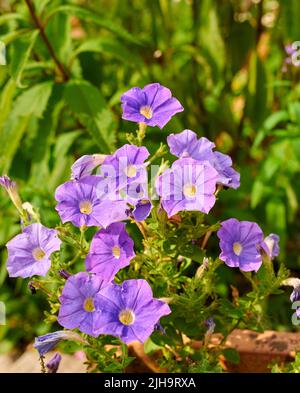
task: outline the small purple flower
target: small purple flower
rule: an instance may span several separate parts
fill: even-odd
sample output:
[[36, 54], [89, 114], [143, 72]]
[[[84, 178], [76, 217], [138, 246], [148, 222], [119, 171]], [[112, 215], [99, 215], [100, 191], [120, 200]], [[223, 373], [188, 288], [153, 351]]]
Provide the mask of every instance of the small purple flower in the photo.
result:
[[215, 203], [215, 198], [214, 194], [218, 177], [217, 171], [206, 161], [199, 162], [190, 158], [184, 158], [174, 162], [171, 168], [166, 170], [157, 180], [156, 185], [157, 192], [161, 197], [161, 202], [162, 206], [167, 213], [169, 218], [178, 212], [184, 210], [200, 211], [207, 214]]
[[15, 187], [16, 185], [16, 183], [10, 179], [7, 175], [4, 175], [0, 177], [0, 185], [4, 187], [7, 191], [8, 190]]
[[267, 236], [264, 240], [261, 245], [262, 248], [268, 256], [272, 259], [277, 256], [278, 256], [280, 251], [279, 244], [280, 237], [276, 234], [271, 233], [271, 234]]
[[246, 221], [239, 221], [233, 218], [221, 222], [222, 228], [216, 233], [220, 240], [221, 255], [218, 257], [225, 262], [228, 267], [238, 267], [243, 271], [257, 271], [260, 267], [262, 263], [262, 257], [260, 251], [260, 247], [263, 240], [263, 233], [257, 223]]
[[167, 138], [167, 142], [169, 147], [172, 154], [179, 158], [191, 158], [202, 161], [211, 159], [213, 152], [212, 150], [215, 146], [215, 144], [204, 137], [198, 139], [196, 133], [187, 129], [178, 134], [170, 134]]
[[60, 298], [61, 306], [59, 311], [58, 320], [59, 324], [64, 327], [70, 329], [78, 328], [82, 332], [90, 335], [95, 336], [94, 332], [96, 327], [95, 322], [99, 313], [99, 306], [98, 295], [100, 290], [109, 284], [99, 277], [86, 273], [80, 272], [68, 278], [64, 287]]
[[285, 52], [289, 55], [292, 55], [296, 50], [294, 48], [292, 44], [287, 44], [286, 46], [285, 44], [284, 50], [285, 48]]
[[56, 207], [63, 223], [70, 221], [75, 226], [80, 227], [84, 225], [89, 226], [101, 226], [105, 227], [114, 222], [125, 220], [127, 217], [126, 213], [127, 207], [126, 201], [117, 200], [115, 195], [109, 190], [105, 193], [106, 181], [100, 177], [96, 176], [87, 176], [77, 181], [70, 181], [63, 184], [56, 189], [55, 195], [55, 199], [59, 202]]
[[0, 177], [0, 185], [5, 189], [14, 205], [15, 205], [19, 212], [22, 212], [23, 208], [21, 199], [18, 193], [17, 186], [16, 182], [11, 180], [7, 175], [4, 175]]
[[135, 256], [134, 249], [134, 243], [125, 230], [125, 223], [113, 223], [108, 228], [99, 230], [95, 235], [91, 243], [90, 249], [86, 259], [86, 270], [89, 272], [94, 273], [106, 281], [111, 281], [119, 270], [130, 264], [130, 260]]
[[140, 222], [146, 219], [149, 215], [151, 211], [153, 206], [150, 200], [151, 199], [143, 199], [139, 200], [134, 209], [132, 212], [132, 215], [134, 219], [136, 222]]
[[81, 178], [92, 174], [93, 170], [97, 167], [102, 164], [106, 157], [106, 155], [96, 154], [92, 154], [94, 155], [85, 155], [81, 157], [72, 165], [71, 170], [72, 171], [71, 175], [71, 179], [73, 180], [77, 180]]
[[16, 236], [7, 243], [8, 253], [7, 269], [10, 277], [21, 277], [25, 278], [35, 276], [33, 275], [45, 276], [50, 268], [51, 264], [51, 260], [50, 257], [52, 253], [60, 249], [61, 240], [58, 238], [56, 230], [47, 228], [37, 222], [26, 227], [25, 228], [22, 233]]
[[48, 369], [48, 373], [56, 373], [59, 367], [60, 363], [62, 359], [61, 355], [58, 353], [56, 353], [49, 361], [46, 365], [47, 369]]
[[142, 146], [140, 147], [133, 145], [126, 144], [120, 148], [111, 156], [107, 156], [101, 168], [101, 173], [104, 177], [108, 177], [115, 182], [115, 187], [118, 188], [123, 187], [131, 183], [147, 184], [148, 179], [147, 174], [146, 166], [144, 162], [149, 157], [149, 153], [146, 147]]
[[120, 285], [113, 284], [103, 289], [99, 295], [99, 300], [101, 312], [97, 317], [97, 324], [98, 328], [95, 333], [102, 334], [109, 334], [118, 337], [127, 344], [133, 341], [139, 341], [143, 343], [152, 333], [160, 319], [163, 315], [168, 315], [171, 311], [168, 305], [164, 302], [154, 298], [151, 288], [146, 280], [140, 279], [137, 280], [134, 279], [125, 281]]
[[290, 301], [293, 303], [300, 300], [300, 286], [296, 286], [293, 290], [290, 296]]
[[43, 356], [56, 347], [56, 345], [63, 340], [76, 341], [83, 343], [85, 343], [85, 341], [78, 333], [67, 330], [61, 330], [52, 333], [48, 333], [44, 335], [40, 336], [36, 338], [33, 346], [36, 348], [39, 353], [40, 356]]
[[172, 96], [171, 91], [158, 83], [147, 84], [143, 89], [137, 87], [133, 87], [122, 95], [121, 98], [123, 112], [122, 117], [123, 119], [139, 123], [145, 123], [150, 126], [158, 126], [159, 128], [163, 128], [173, 115], [184, 110], [182, 106], [178, 100]]

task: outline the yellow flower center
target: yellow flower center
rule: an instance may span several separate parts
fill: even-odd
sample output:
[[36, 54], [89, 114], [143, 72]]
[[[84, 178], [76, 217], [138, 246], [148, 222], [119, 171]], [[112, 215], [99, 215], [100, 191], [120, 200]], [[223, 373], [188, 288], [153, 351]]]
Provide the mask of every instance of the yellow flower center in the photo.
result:
[[243, 247], [241, 243], [237, 242], [236, 241], [233, 245], [233, 249], [234, 253], [238, 256], [240, 255], [243, 249]]
[[45, 255], [45, 252], [40, 248], [39, 247], [35, 248], [32, 252], [33, 258], [37, 261], [39, 261], [43, 259]]
[[126, 310], [122, 310], [119, 314], [119, 321], [123, 324], [127, 326], [132, 325], [134, 323], [135, 317], [134, 313], [130, 310], [128, 309], [124, 309]]
[[197, 188], [196, 185], [190, 184], [185, 184], [183, 188], [183, 194], [187, 197], [193, 197], [195, 196], [197, 192]]
[[85, 311], [87, 312], [91, 312], [95, 311], [95, 308], [93, 299], [90, 297], [88, 298], [86, 298], [84, 302], [84, 306], [83, 306]]
[[121, 247], [115, 246], [112, 248], [112, 253], [115, 258], [118, 259], [120, 258], [121, 251], [120, 248]]
[[80, 201], [79, 209], [80, 207], [80, 211], [82, 214], [86, 214], [88, 215], [92, 213], [93, 207], [90, 201], [82, 201], [81, 203]]
[[127, 177], [132, 178], [136, 176], [137, 172], [137, 170], [135, 166], [131, 164], [132, 165], [128, 165], [125, 169], [125, 173]]
[[146, 200], [141, 200], [140, 203], [141, 205], [145, 205], [149, 203], [149, 201], [145, 199]]
[[150, 106], [144, 106], [140, 108], [140, 114], [144, 116], [148, 120], [152, 118], [153, 114], [153, 112]]

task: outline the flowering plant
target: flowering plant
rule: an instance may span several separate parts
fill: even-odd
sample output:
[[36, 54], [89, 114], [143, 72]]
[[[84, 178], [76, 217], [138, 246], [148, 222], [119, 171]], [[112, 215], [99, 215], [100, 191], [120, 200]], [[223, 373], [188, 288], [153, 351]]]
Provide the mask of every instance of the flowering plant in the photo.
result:
[[[6, 176], [1, 177], [0, 181], [18, 210], [21, 221], [21, 232], [7, 243], [8, 254], [7, 269], [10, 277], [30, 278], [29, 287], [34, 294], [37, 290], [44, 292], [50, 305], [45, 317], [48, 322], [57, 322], [62, 329], [39, 337], [34, 344], [40, 355], [42, 368], [45, 372], [44, 356], [62, 340], [73, 341], [86, 352], [88, 370], [121, 372], [134, 360], [129, 350], [136, 342], [143, 343], [146, 353], [159, 352], [159, 365], [171, 372], [220, 371], [219, 357], [222, 353], [229, 361], [235, 361], [235, 356], [220, 346], [211, 348], [208, 344], [214, 330], [226, 337], [237, 326], [261, 331], [265, 325], [264, 305], [267, 297], [280, 292], [280, 285], [289, 284], [288, 272], [283, 264], [274, 265], [273, 260], [279, 253], [279, 237], [273, 233], [266, 237], [257, 223], [229, 218], [222, 222], [211, 223], [210, 213], [227, 188], [237, 189], [240, 184], [240, 175], [232, 166], [232, 158], [216, 150], [213, 142], [189, 130], [167, 136], [168, 149], [175, 158], [171, 164], [165, 158], [167, 150], [163, 144], [151, 158], [145, 145], [147, 126], [163, 127], [175, 113], [183, 111], [183, 107], [167, 88], [156, 82], [142, 88], [134, 87], [122, 95], [123, 119], [138, 123], [137, 134], [127, 134], [128, 143], [109, 155], [94, 154], [81, 157], [72, 165], [70, 179], [58, 187], [55, 192], [56, 208], [62, 223], [53, 229], [45, 227], [40, 221], [39, 214], [29, 202], [23, 203], [15, 183]], [[232, 301], [227, 300], [222, 293], [219, 270], [238, 268], [251, 289], [240, 295], [237, 288], [232, 286]], [[46, 366], [50, 372], [56, 372], [62, 356], [56, 354]], [[203, 340], [200, 348], [193, 345], [194, 340]], [[300, 291], [296, 284], [291, 300]], [[209, 240], [215, 246], [208, 250]]]

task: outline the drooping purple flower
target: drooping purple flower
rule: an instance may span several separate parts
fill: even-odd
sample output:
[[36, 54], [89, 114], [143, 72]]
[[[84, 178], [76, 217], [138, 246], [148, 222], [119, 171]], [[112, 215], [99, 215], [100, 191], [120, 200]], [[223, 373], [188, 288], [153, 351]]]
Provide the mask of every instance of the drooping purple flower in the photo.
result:
[[97, 167], [102, 164], [106, 157], [106, 155], [98, 154], [95, 154], [91, 155], [85, 155], [81, 157], [77, 160], [75, 162], [72, 166], [71, 169], [71, 179], [73, 180], [77, 180], [81, 178], [92, 174], [93, 170]]
[[262, 248], [268, 256], [272, 259], [277, 256], [278, 256], [280, 251], [279, 244], [280, 237], [276, 234], [271, 233], [271, 234], [267, 236], [264, 240], [261, 245]]
[[94, 332], [96, 327], [95, 322], [99, 313], [99, 302], [97, 297], [100, 290], [108, 284], [101, 278], [97, 276], [82, 272], [80, 272], [68, 278], [62, 292], [60, 299], [61, 305], [58, 316], [58, 321], [61, 326], [70, 329], [78, 328], [82, 332], [90, 335], [95, 336]]
[[229, 156], [217, 151], [215, 151], [211, 160], [209, 160], [210, 162], [219, 174], [218, 183], [231, 188], [236, 189], [240, 186], [240, 174], [232, 168], [232, 160]]
[[7, 175], [2, 175], [4, 176], [0, 176], [0, 185], [7, 190], [8, 190], [13, 187], [15, 187], [16, 183], [10, 179]]
[[134, 249], [134, 243], [126, 231], [124, 223], [113, 223], [108, 228], [99, 230], [95, 235], [91, 243], [90, 249], [86, 259], [86, 269], [88, 272], [97, 274], [98, 276], [107, 281], [111, 281], [119, 270], [130, 264], [130, 260], [135, 256]]
[[204, 213], [208, 213], [215, 203], [215, 198], [214, 194], [218, 177], [217, 171], [206, 161], [199, 162], [190, 158], [184, 158], [174, 162], [171, 168], [166, 170], [163, 174], [158, 177], [156, 184], [157, 193], [161, 196], [161, 203], [169, 218], [181, 210], [200, 211]]
[[48, 369], [48, 373], [57, 373], [57, 371], [59, 367], [60, 363], [62, 359], [61, 355], [58, 353], [56, 353], [46, 364], [46, 368]]
[[127, 207], [126, 201], [118, 200], [115, 194], [110, 189], [106, 190], [107, 183], [105, 179], [97, 176], [87, 176], [77, 181], [69, 181], [61, 185], [56, 189], [55, 198], [58, 202], [56, 209], [60, 216], [63, 223], [70, 221], [74, 225], [80, 227], [84, 225], [89, 226], [101, 226], [106, 227], [114, 222], [125, 220], [127, 217], [126, 213]]
[[136, 222], [140, 222], [146, 219], [149, 215], [151, 211], [153, 206], [150, 200], [151, 199], [143, 199], [139, 200], [132, 212], [132, 216]]
[[239, 221], [233, 218], [221, 222], [222, 228], [216, 233], [220, 240], [221, 255], [218, 257], [222, 260], [230, 267], [238, 267], [243, 271], [257, 271], [260, 267], [262, 263], [262, 257], [260, 251], [261, 244], [263, 240], [263, 233], [260, 227], [255, 222], [243, 221]]
[[56, 230], [47, 228], [37, 222], [24, 228], [23, 232], [12, 239], [7, 243], [8, 253], [7, 269], [10, 277], [31, 277], [35, 275], [45, 276], [50, 268], [51, 264], [51, 260], [50, 257], [52, 253], [60, 249], [61, 240], [58, 238]]
[[198, 139], [196, 133], [187, 129], [178, 134], [170, 134], [167, 138], [167, 142], [169, 147], [172, 154], [179, 158], [191, 158], [202, 161], [211, 159], [215, 145], [215, 144], [204, 137]]
[[158, 83], [147, 84], [143, 89], [137, 87], [133, 87], [122, 95], [121, 98], [123, 112], [122, 117], [123, 119], [139, 123], [145, 123], [150, 126], [158, 126], [159, 128], [163, 128], [173, 115], [184, 110], [182, 106], [178, 100], [172, 96], [171, 91]]
[[147, 184], [148, 180], [146, 166], [144, 162], [149, 157], [149, 153], [146, 147], [142, 146], [140, 147], [133, 145], [126, 144], [120, 148], [111, 156], [107, 156], [101, 168], [101, 174], [115, 182], [115, 187], [119, 189], [131, 183]]
[[56, 347], [56, 345], [63, 340], [76, 341], [83, 343], [86, 343], [84, 339], [77, 333], [69, 330], [62, 330], [51, 333], [48, 333], [40, 336], [36, 338], [33, 346], [36, 348], [39, 353], [40, 356], [43, 356]]
[[15, 205], [19, 212], [22, 212], [22, 202], [18, 192], [17, 186], [16, 182], [11, 180], [7, 175], [4, 175], [0, 177], [0, 185], [5, 189], [14, 205]]
[[137, 280], [133, 279], [124, 281], [121, 285], [112, 284], [111, 286], [104, 288], [99, 295], [99, 300], [101, 312], [97, 317], [98, 320], [96, 333], [101, 334], [109, 334], [118, 337], [127, 344], [133, 341], [137, 341], [144, 342], [152, 333], [156, 325], [162, 316], [168, 315], [171, 311], [168, 305], [164, 302], [154, 298], [151, 288], [146, 280], [140, 279]]
[[170, 152], [174, 155], [180, 158], [189, 157], [199, 161], [208, 161], [216, 169], [219, 174], [219, 177], [217, 183], [235, 189], [240, 186], [240, 174], [232, 168], [232, 161], [229, 156], [217, 151], [213, 151], [215, 144], [204, 137], [197, 139], [197, 134], [190, 130], [185, 130], [178, 134], [172, 134], [168, 136], [167, 141], [170, 148]]

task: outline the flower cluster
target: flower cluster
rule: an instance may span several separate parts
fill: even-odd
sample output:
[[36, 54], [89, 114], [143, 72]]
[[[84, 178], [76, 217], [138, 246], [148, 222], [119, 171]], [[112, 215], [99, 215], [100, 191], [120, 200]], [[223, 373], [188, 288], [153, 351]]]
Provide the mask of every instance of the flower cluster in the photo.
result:
[[[125, 344], [134, 341], [144, 342], [158, 326], [160, 318], [172, 312], [167, 302], [154, 297], [149, 283], [142, 278], [120, 281], [119, 271], [129, 266], [135, 256], [134, 243], [127, 231], [127, 221], [132, 222], [143, 229], [143, 222], [151, 213], [154, 204], [148, 193], [148, 179], [149, 153], [146, 147], [126, 144], [110, 155], [86, 155], [78, 159], [72, 166], [70, 179], [58, 187], [55, 193], [56, 209], [63, 224], [70, 223], [79, 228], [82, 236], [88, 227], [95, 227], [89, 248], [81, 248], [85, 261], [85, 270], [71, 275], [60, 267], [56, 272], [66, 279], [59, 298], [58, 323], [66, 329], [76, 329], [93, 337], [106, 334], [120, 338]], [[160, 200], [156, 207], [159, 215], [164, 210], [169, 218], [182, 211], [194, 211], [208, 214], [216, 202], [216, 196], [222, 187], [236, 189], [240, 186], [240, 175], [232, 166], [232, 161], [229, 156], [215, 150], [215, 144], [204, 137], [198, 138], [197, 134], [189, 129], [180, 133], [168, 135], [167, 140], [170, 151], [177, 158], [169, 168], [161, 167], [155, 182], [155, 188]], [[222, 222], [217, 234], [220, 240], [221, 253], [219, 258], [230, 267], [238, 267], [244, 271], [258, 271], [265, 257], [269, 261], [279, 254], [278, 235], [272, 234], [265, 238], [257, 223], [245, 221], [239, 222], [234, 217]], [[51, 267], [51, 255], [60, 250], [61, 242], [59, 230], [46, 228], [42, 224], [35, 222], [24, 227], [23, 232], [7, 242], [8, 254], [7, 269], [11, 277], [45, 276]], [[184, 110], [178, 100], [172, 96], [170, 90], [155, 82], [142, 88], [134, 87], [122, 95], [123, 119], [134, 121], [144, 130], [147, 125], [163, 127], [173, 115]], [[39, 337], [35, 345], [42, 356], [61, 339], [73, 339], [72, 333], [68, 330]], [[15, 186], [6, 176], [0, 182], [16, 200]], [[57, 355], [48, 368], [56, 371], [61, 358]]]

